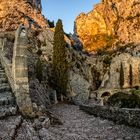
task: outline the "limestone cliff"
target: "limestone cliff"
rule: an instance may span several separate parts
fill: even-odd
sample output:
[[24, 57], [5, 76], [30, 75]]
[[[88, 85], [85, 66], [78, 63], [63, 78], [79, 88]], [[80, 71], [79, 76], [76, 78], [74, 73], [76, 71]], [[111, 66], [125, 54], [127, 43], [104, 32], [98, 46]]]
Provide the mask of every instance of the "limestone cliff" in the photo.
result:
[[85, 49], [88, 51], [95, 51], [99, 48], [107, 47], [106, 48], [112, 47], [112, 44], [114, 44], [114, 42], [118, 41], [122, 42], [126, 44], [132, 42], [139, 43], [140, 41], [140, 25], [139, 27], [140, 14], [139, 10], [140, 8], [140, 4], [139, 0], [122, 0], [124, 1], [118, 0], [102, 0], [102, 2], [96, 5], [95, 5], [93, 10], [86, 14], [85, 13], [81, 13], [76, 19], [75, 24], [75, 32], [83, 44]]
[[45, 19], [41, 13], [41, 1], [39, 0], [11, 0], [0, 0], [0, 31], [10, 31], [14, 30], [18, 28], [19, 24], [23, 23], [24, 25], [29, 26], [33, 28], [44, 28], [48, 27], [48, 25]]

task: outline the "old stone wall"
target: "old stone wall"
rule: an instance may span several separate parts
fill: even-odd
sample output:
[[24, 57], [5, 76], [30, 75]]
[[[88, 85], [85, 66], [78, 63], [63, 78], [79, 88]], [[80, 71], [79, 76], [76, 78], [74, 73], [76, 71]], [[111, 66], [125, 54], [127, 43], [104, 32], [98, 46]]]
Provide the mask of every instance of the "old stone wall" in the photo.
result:
[[[121, 88], [120, 81], [122, 79], [124, 81], [122, 86], [124, 89], [127, 88], [139, 87], [140, 85], [140, 69], [140, 64], [139, 55], [137, 56], [132, 56], [131, 54], [127, 53], [123, 53], [119, 55], [118, 55], [112, 59], [111, 64], [109, 68], [109, 70], [105, 75], [104, 77], [100, 88], [107, 89], [119, 89]], [[120, 76], [121, 70], [121, 64], [123, 71], [122, 72], [124, 76], [121, 78]], [[132, 73], [130, 76], [130, 67], [132, 67]], [[131, 84], [130, 79], [132, 79], [132, 83]]]
[[111, 120], [117, 123], [122, 124], [133, 126], [140, 128], [140, 109], [131, 109], [121, 108], [123, 109], [119, 108], [115, 108], [103, 106], [94, 105], [92, 106], [88, 106], [82, 105], [84, 106], [80, 106], [80, 110], [81, 109], [92, 115], [94, 115], [94, 116], [103, 118]]
[[14, 90], [17, 104], [19, 108], [20, 112], [22, 112], [23, 115], [30, 116], [30, 117], [34, 115], [31, 99], [29, 93], [29, 88], [28, 73], [27, 56], [27, 42], [28, 44], [27, 35], [27, 30], [24, 26], [20, 26], [17, 31], [16, 34], [15, 40], [13, 53], [12, 70], [12, 74], [14, 82]]

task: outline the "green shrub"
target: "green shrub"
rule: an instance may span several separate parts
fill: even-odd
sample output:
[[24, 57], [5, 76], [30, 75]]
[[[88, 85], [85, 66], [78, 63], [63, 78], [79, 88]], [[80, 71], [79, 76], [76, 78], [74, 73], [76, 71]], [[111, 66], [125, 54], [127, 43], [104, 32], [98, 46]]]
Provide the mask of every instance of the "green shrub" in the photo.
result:
[[37, 60], [35, 69], [36, 73], [36, 78], [39, 80], [40, 84], [43, 79], [43, 66], [41, 61], [38, 57], [38, 60]]
[[131, 90], [131, 93], [136, 95], [140, 96], [140, 90]]
[[116, 106], [122, 108], [136, 108], [136, 107], [140, 108], [140, 97], [138, 95], [134, 94], [128, 94], [120, 92], [119, 93], [115, 93], [115, 94], [108, 98], [107, 104], [112, 106]]

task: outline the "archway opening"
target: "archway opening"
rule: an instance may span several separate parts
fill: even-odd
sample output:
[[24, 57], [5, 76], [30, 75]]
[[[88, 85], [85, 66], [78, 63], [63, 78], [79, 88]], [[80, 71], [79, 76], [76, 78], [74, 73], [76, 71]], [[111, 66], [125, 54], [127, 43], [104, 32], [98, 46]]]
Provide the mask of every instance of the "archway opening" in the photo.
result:
[[111, 95], [110, 92], [105, 92], [100, 96], [103, 98], [107, 97]]

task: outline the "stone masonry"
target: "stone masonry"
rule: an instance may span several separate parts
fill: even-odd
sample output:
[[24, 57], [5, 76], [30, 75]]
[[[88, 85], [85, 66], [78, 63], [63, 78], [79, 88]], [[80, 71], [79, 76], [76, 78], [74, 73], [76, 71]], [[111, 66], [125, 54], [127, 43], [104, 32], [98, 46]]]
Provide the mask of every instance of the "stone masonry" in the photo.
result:
[[14, 87], [15, 93], [17, 104], [19, 108], [23, 115], [32, 116], [33, 116], [33, 111], [31, 99], [29, 93], [28, 75], [27, 57], [27, 52], [26, 54], [27, 48], [27, 29], [25, 27], [21, 26], [20, 26], [17, 31], [16, 34], [15, 43], [14, 45], [13, 56], [12, 73], [14, 81]]

